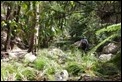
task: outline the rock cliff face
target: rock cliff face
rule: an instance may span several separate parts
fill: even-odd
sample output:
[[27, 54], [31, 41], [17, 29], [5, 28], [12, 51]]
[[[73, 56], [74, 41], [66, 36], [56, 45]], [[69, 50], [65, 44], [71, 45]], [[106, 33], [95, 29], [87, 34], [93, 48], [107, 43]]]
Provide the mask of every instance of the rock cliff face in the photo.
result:
[[[14, 47], [14, 45], [17, 45], [19, 48], [24, 49], [25, 49], [25, 45], [19, 37], [17, 37], [12, 40], [10, 40], [10, 45], [9, 49], [11, 49], [11, 51]], [[6, 41], [7, 39], [7, 32], [5, 31], [1, 31], [1, 50], [4, 50]]]
[[2, 51], [5, 47], [5, 43], [7, 39], [7, 32], [5, 31], [1, 31], [1, 49]]

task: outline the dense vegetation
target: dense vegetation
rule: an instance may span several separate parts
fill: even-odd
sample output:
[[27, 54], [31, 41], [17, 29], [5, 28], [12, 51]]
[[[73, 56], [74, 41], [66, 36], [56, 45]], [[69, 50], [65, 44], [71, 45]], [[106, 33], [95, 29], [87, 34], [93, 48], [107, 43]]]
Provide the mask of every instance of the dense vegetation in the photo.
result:
[[[1, 81], [19, 81], [17, 80], [23, 81], [27, 80], [32, 81], [32, 80], [37, 81], [49, 80], [50, 81], [55, 80], [55, 75], [58, 71], [63, 70], [67, 70], [69, 75], [67, 80], [78, 81], [78, 80], [85, 81], [89, 81], [87, 80], [94, 81], [94, 80], [101, 81], [120, 81], [121, 79], [121, 21], [121, 1], [1, 1], [1, 58]], [[88, 39], [88, 49], [83, 50], [77, 45], [83, 46], [83, 44], [78, 42], [83, 38]], [[33, 55], [32, 59], [27, 57], [31, 55]]]

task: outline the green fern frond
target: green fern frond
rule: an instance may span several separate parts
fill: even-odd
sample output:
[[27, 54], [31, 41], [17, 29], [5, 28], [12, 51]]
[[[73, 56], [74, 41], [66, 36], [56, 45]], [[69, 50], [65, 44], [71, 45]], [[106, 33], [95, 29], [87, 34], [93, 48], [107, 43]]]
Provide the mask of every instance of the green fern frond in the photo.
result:
[[121, 28], [121, 23], [117, 23], [119, 24], [115, 24], [108, 26], [106, 27], [108, 28], [103, 28], [97, 31], [96, 30], [96, 35], [100, 35], [101, 33], [108, 32], [113, 32], [113, 34], [112, 34], [105, 39], [96, 46], [91, 50], [90, 49], [90, 53], [92, 53], [96, 51], [99, 47], [108, 41], [110, 41], [114, 38], [118, 36], [120, 36], [121, 30], [120, 32]]
[[119, 24], [115, 24], [108, 26], [106, 27], [108, 28], [103, 28], [97, 31], [96, 30], [96, 35], [98, 35], [104, 32], [110, 32], [115, 31], [113, 32], [120, 30], [121, 28], [121, 23], [117, 23]]
[[106, 42], [109, 41], [114, 38], [118, 36], [118, 34], [113, 34], [101, 42], [91, 50], [90, 51], [89, 53], [93, 53], [94, 52], [102, 45]]

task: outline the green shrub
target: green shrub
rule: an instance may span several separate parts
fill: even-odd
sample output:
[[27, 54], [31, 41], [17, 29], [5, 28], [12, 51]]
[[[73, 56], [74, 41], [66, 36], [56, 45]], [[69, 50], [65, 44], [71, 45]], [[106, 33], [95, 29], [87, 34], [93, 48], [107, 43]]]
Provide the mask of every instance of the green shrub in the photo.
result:
[[98, 70], [96, 71], [102, 74], [103, 75], [113, 75], [118, 73], [117, 69], [113, 63], [104, 63], [100, 65]]
[[42, 58], [37, 59], [34, 63], [34, 67], [39, 70], [43, 70], [43, 69], [46, 64], [46, 60]]
[[23, 77], [24, 76], [29, 80], [34, 80], [35, 72], [33, 69], [26, 68], [26, 70], [25, 68], [22, 72]]
[[48, 68], [48, 72], [47, 70], [48, 74], [54, 74], [55, 72], [55, 68], [53, 67]]
[[78, 73], [82, 72], [82, 70], [80, 66], [76, 63], [72, 64], [69, 64], [66, 68], [68, 72], [75, 76], [79, 74]]

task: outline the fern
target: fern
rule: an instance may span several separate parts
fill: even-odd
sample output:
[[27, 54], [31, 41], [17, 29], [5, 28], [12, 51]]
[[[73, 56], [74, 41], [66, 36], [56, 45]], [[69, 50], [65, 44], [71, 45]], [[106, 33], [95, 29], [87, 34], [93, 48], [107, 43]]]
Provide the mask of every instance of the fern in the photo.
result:
[[[102, 45], [108, 41], [109, 41], [116, 37], [120, 36], [120, 35], [121, 31], [119, 30], [121, 30], [121, 23], [117, 24], [115, 24], [108, 26], [106, 27], [108, 28], [103, 28], [97, 31], [96, 30], [96, 35], [100, 35], [101, 33], [108, 32], [115, 32], [109, 36], [101, 42], [91, 50], [90, 49], [89, 53], [93, 53], [94, 52]], [[118, 31], [119, 31], [120, 31], [119, 33]]]
[[106, 42], [112, 40], [110, 39], [114, 38], [118, 36], [118, 34], [114, 34], [110, 36], [101, 42], [91, 50], [90, 49], [90, 53], [91, 53], [95, 52], [98, 48]]
[[118, 24], [114, 24], [109, 26], [106, 27], [108, 28], [103, 28], [97, 31], [96, 30], [96, 35], [98, 35], [104, 32], [108, 32], [115, 31], [113, 32], [121, 30], [121, 23]]

